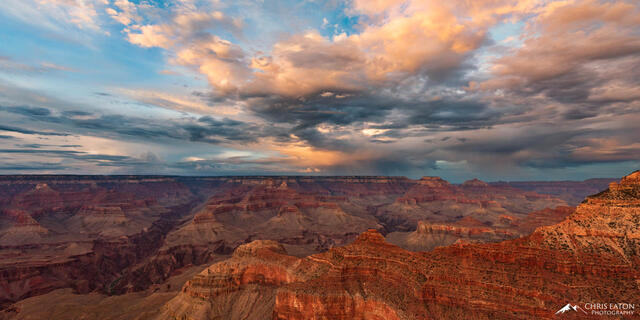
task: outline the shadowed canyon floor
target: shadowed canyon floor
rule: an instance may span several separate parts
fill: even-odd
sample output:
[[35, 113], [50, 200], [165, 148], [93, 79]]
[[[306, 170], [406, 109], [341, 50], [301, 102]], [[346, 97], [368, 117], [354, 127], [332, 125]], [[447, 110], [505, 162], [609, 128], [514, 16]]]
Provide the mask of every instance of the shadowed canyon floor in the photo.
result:
[[[637, 247], [637, 194], [616, 200], [634, 180], [633, 174], [609, 191], [588, 199], [574, 214], [575, 194], [606, 189], [609, 179], [553, 183], [485, 183], [475, 179], [456, 186], [434, 176], [417, 180], [389, 177], [223, 177], [217, 178], [157, 177], [9, 176], [0, 178], [0, 295], [6, 318], [35, 319], [45, 309], [53, 315], [73, 315], [73, 319], [144, 319], [149, 317], [194, 319], [229, 318], [322, 319], [369, 319], [510, 318], [545, 317], [565, 299], [558, 293], [565, 289], [568, 298], [617, 298], [631, 300], [633, 294], [638, 294]], [[602, 284], [619, 284], [620, 296], [608, 289], [580, 289], [579, 281], [598, 281]], [[612, 213], [620, 208], [629, 208], [621, 221], [598, 217], [598, 213]], [[220, 260], [189, 281], [178, 295], [178, 289], [192, 273]], [[456, 270], [460, 276], [451, 279], [451, 270]], [[429, 252], [413, 252], [441, 247]], [[578, 191], [569, 191], [574, 183]]]

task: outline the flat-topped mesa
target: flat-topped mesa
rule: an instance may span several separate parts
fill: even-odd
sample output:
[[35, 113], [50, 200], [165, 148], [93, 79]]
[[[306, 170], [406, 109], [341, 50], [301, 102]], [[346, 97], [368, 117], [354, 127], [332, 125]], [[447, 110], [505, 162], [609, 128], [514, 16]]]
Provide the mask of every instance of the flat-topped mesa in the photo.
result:
[[496, 220], [483, 222], [471, 216], [466, 216], [454, 222], [437, 222], [426, 220], [418, 221], [415, 231], [411, 232], [393, 232], [387, 235], [387, 241], [408, 250], [417, 251], [429, 251], [436, 247], [440, 247], [463, 242], [475, 242], [486, 243], [503, 241], [531, 234], [538, 227], [551, 225], [561, 222], [570, 214], [574, 212], [575, 207], [560, 206], [553, 209], [548, 208], [530, 213], [525, 218], [518, 218], [508, 214], [501, 214]]
[[354, 243], [359, 244], [387, 244], [387, 243], [384, 237], [378, 230], [374, 229], [368, 229], [368, 230], [360, 234], [356, 239]]
[[194, 224], [198, 225], [199, 224], [203, 224], [218, 223], [214, 213], [216, 208], [219, 208], [215, 206], [213, 210], [205, 210], [202, 212], [196, 214], [192, 220]]
[[434, 188], [442, 187], [446, 187], [451, 186], [449, 182], [439, 177], [435, 176], [431, 176], [427, 177], [425, 176], [418, 180], [418, 184], [428, 186]]
[[[451, 234], [461, 235], [468, 236], [479, 235], [485, 233], [497, 233], [497, 231], [486, 226], [476, 225], [478, 226], [465, 226], [457, 223], [453, 224], [432, 223], [425, 221], [419, 221], [418, 226], [415, 233], [420, 234], [446, 233]], [[507, 233], [504, 230], [503, 233]]]
[[459, 240], [478, 242], [497, 242], [515, 238], [520, 235], [516, 230], [508, 229], [498, 229], [486, 226], [476, 220], [476, 224], [472, 221], [457, 222], [448, 224], [442, 223], [431, 223], [427, 221], [419, 221], [416, 230], [410, 233], [398, 233], [390, 234], [388, 241], [403, 248], [415, 251], [428, 251], [438, 247], [450, 245]]
[[421, 203], [442, 200], [453, 200], [458, 198], [457, 191], [457, 187], [444, 180], [439, 177], [422, 177], [416, 184], [407, 189], [403, 196], [399, 197], [395, 202], [411, 205], [415, 205]]
[[474, 179], [466, 181], [462, 184], [462, 187], [469, 187], [480, 188], [489, 187], [489, 184], [476, 178], [474, 178]]
[[466, 216], [455, 222], [456, 225], [468, 227], [486, 227], [486, 224], [470, 216]]
[[100, 216], [103, 215], [120, 216], [125, 217], [125, 214], [121, 207], [116, 205], [111, 206], [107, 205], [84, 205], [78, 210], [77, 215], [80, 216], [89, 216], [96, 215]]

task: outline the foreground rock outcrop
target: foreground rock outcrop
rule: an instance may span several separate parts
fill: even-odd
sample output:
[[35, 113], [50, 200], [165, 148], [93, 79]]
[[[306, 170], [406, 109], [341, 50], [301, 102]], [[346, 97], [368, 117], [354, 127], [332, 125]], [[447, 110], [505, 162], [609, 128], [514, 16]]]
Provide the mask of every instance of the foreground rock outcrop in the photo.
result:
[[552, 319], [556, 311], [568, 303], [580, 305], [599, 303], [636, 303], [640, 293], [640, 172], [636, 172], [609, 186], [608, 190], [589, 198], [562, 222], [551, 226], [541, 227], [529, 236], [497, 243], [483, 244], [461, 242], [429, 252], [410, 252], [390, 244], [375, 229], [364, 232], [352, 244], [303, 258], [290, 257], [281, 245], [268, 241], [256, 241], [238, 248], [231, 259], [213, 265], [186, 283], [180, 294], [165, 305], [158, 318], [165, 319], [415, 319]]

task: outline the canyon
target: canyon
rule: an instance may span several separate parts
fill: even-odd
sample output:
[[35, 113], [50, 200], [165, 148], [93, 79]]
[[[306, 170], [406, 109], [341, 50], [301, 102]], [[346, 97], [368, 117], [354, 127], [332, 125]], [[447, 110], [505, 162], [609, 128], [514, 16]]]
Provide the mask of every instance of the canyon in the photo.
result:
[[351, 319], [553, 319], [556, 311], [568, 302], [584, 306], [595, 301], [617, 301], [634, 304], [640, 295], [640, 175], [638, 171], [611, 185], [606, 191], [590, 197], [560, 223], [536, 228], [532, 234], [521, 238], [494, 243], [471, 243], [464, 241], [428, 252], [412, 252], [388, 243], [376, 229], [361, 233], [353, 243], [303, 258], [287, 255], [285, 248], [276, 242], [259, 240], [237, 247], [231, 259], [210, 266], [185, 284], [180, 294], [165, 304], [157, 319]]
[[[189, 177], [141, 176], [4, 176], [0, 178], [0, 308], [0, 318], [30, 319], [43, 311], [80, 318], [87, 313], [115, 319], [160, 318], [208, 319], [217, 316], [230, 319], [243, 318], [306, 319], [314, 315], [334, 319], [374, 319], [451, 318], [464, 314], [482, 317], [516, 317], [522, 309], [523, 315], [544, 315], [561, 298], [555, 293], [525, 291], [527, 274], [511, 275], [529, 267], [542, 275], [528, 275], [536, 285], [549, 285], [544, 281], [570, 281], [568, 275], [580, 271], [597, 280], [610, 270], [602, 266], [615, 262], [622, 278], [629, 280], [638, 275], [626, 267], [619, 256], [600, 255], [600, 249], [621, 252], [626, 259], [637, 259], [635, 243], [615, 247], [601, 236], [590, 254], [599, 257], [593, 265], [580, 264], [582, 254], [573, 260], [561, 250], [575, 249], [578, 239], [580, 255], [589, 245], [590, 228], [578, 232], [572, 219], [586, 210], [614, 210], [634, 198], [615, 200], [612, 189], [575, 207], [577, 198], [607, 189], [612, 180], [602, 179], [575, 182], [487, 183], [475, 179], [456, 185], [434, 176], [416, 180], [400, 177]], [[510, 301], [506, 312], [497, 305], [496, 299], [516, 292], [536, 296], [535, 307], [524, 307], [530, 300]], [[633, 175], [612, 186], [625, 195]], [[628, 236], [609, 230], [608, 239], [624, 238]], [[123, 314], [110, 316], [99, 310], [116, 309]], [[461, 276], [452, 279], [445, 270], [456, 270]], [[635, 218], [632, 208], [625, 218]]]

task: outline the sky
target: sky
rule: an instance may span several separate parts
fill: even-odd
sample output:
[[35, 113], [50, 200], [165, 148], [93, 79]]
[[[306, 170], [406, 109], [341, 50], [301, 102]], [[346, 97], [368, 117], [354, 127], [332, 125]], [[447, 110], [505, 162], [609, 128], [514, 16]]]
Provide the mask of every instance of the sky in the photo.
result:
[[549, 0], [350, 0], [273, 0], [3, 0], [0, 6], [0, 174], [311, 175], [347, 175], [440, 176], [456, 183], [473, 178], [488, 180], [582, 180], [595, 177], [620, 177], [640, 168], [640, 1]]

